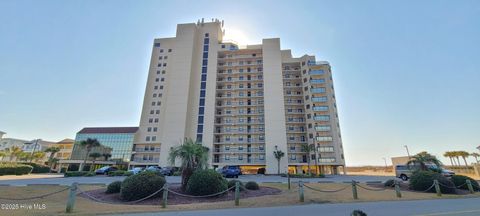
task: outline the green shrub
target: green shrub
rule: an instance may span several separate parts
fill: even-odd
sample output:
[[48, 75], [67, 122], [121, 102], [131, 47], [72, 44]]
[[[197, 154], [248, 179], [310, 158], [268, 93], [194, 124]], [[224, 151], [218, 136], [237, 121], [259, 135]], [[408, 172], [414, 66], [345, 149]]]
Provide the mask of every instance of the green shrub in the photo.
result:
[[[244, 185], [241, 181], [237, 180], [231, 180], [229, 181], [228, 182], [227, 188], [228, 186], [228, 188], [235, 187], [237, 181], [238, 182], [240, 183], [240, 191], [244, 191], [245, 190], [245, 186]], [[235, 190], [235, 188], [231, 189], [234, 190]]]
[[395, 185], [395, 180], [394, 179], [391, 179], [387, 180], [385, 183], [384, 181], [384, 186], [387, 187], [394, 187]]
[[194, 172], [188, 181], [186, 189], [188, 194], [195, 195], [208, 195], [217, 193], [228, 189], [228, 184], [227, 180], [222, 177], [222, 175], [212, 170], [199, 170]]
[[176, 171], [171, 175], [176, 176], [181, 176], [181, 171]]
[[451, 177], [451, 181], [455, 184], [454, 185], [460, 189], [468, 190], [468, 187], [466, 183], [466, 180], [470, 180], [474, 189], [474, 190], [480, 188], [480, 187], [479, 183], [475, 180], [469, 177], [461, 175], [455, 175]]
[[33, 168], [31, 173], [49, 173], [50, 171], [50, 167], [45, 165], [34, 163], [21, 163], [23, 164], [32, 166]]
[[258, 190], [260, 189], [259, 185], [255, 182], [254, 181], [250, 181], [245, 184], [245, 188], [249, 190]]
[[87, 177], [91, 177], [96, 176], [96, 173], [94, 172], [88, 172], [83, 176]]
[[[122, 183], [121, 188], [120, 195], [123, 200], [127, 201], [131, 201], [140, 199], [148, 196], [159, 190], [163, 187], [166, 182], [165, 178], [154, 173], [150, 172], [141, 172], [141, 173], [127, 177]], [[156, 196], [160, 196], [163, 194], [160, 192]]]
[[[410, 178], [410, 186], [409, 184], [410, 189], [417, 191], [424, 191], [431, 187], [435, 179], [439, 181], [441, 192], [447, 194], [451, 193], [455, 193], [455, 189], [454, 188], [455, 186], [453, 182], [439, 173], [430, 171], [415, 171]], [[431, 192], [435, 192], [435, 187], [433, 187], [427, 191]]]
[[131, 171], [125, 171], [124, 174], [124, 176], [129, 176], [133, 175], [133, 172]]
[[119, 170], [114, 171], [108, 172], [108, 176], [124, 176], [127, 171]]
[[13, 163], [0, 163], [0, 175], [22, 175], [31, 173], [31, 172], [33, 169], [33, 167], [29, 165]]
[[364, 212], [360, 210], [354, 210], [351, 214], [351, 216], [366, 216], [368, 215]]
[[73, 177], [84, 176], [88, 174], [90, 172], [86, 171], [68, 171], [64, 173], [64, 177]]
[[111, 183], [110, 183], [107, 188], [106, 193], [109, 194], [116, 193], [120, 193], [122, 182], [123, 181], [115, 181]]

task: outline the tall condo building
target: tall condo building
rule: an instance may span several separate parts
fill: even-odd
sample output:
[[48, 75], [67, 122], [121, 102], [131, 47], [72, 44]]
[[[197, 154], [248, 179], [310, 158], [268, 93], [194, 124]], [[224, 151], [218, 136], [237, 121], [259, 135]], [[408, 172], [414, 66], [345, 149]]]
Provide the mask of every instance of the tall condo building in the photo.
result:
[[[261, 44], [241, 47], [233, 42], [224, 41], [223, 22], [215, 19], [210, 22], [199, 21], [195, 23], [181, 24], [177, 25], [176, 37], [154, 39], [152, 54], [139, 129], [135, 136], [132, 161], [142, 161], [138, 165], [153, 165], [168, 166], [168, 154], [171, 148], [181, 144], [184, 138], [192, 138], [210, 149], [210, 158], [212, 167], [221, 167], [227, 165], [240, 165], [245, 173], [255, 173], [261, 168], [265, 168], [267, 174], [277, 172], [278, 162], [274, 155], [273, 151], [283, 151], [286, 155], [280, 159], [280, 173], [289, 171], [295, 173], [307, 172], [309, 162], [312, 170], [317, 169], [323, 173], [337, 173], [339, 167], [345, 167], [331, 68], [327, 61], [316, 61], [315, 56], [307, 55], [293, 58], [290, 50], [281, 50], [279, 38], [263, 39]], [[310, 146], [311, 152], [305, 150], [304, 145]]]

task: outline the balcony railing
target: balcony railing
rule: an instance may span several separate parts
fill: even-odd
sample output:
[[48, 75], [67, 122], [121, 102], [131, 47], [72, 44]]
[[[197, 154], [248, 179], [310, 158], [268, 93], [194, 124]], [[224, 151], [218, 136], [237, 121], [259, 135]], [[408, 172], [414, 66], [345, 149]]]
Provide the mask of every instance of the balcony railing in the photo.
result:
[[135, 157], [133, 161], [132, 159], [133, 162], [148, 163], [157, 163], [159, 162], [159, 158], [154, 158], [150, 160], [151, 159], [136, 158]]
[[137, 148], [136, 147], [135, 152], [160, 152], [160, 148], [150, 149], [141, 148]]
[[309, 66], [320, 65], [329, 65], [329, 62], [327, 61], [309, 61], [308, 64]]

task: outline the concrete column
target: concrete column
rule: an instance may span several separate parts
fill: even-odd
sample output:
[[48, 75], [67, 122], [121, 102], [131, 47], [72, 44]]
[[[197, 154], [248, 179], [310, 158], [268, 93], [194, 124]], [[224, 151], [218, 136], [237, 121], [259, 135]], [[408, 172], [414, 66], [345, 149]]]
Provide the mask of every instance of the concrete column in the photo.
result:
[[266, 173], [269, 174], [277, 174], [277, 160], [274, 156], [273, 152], [279, 150], [285, 153], [285, 155], [280, 162], [280, 173], [286, 173], [288, 165], [287, 142], [285, 121], [284, 98], [283, 88], [282, 65], [280, 46], [280, 39], [277, 38], [273, 39], [264, 39], [262, 48], [263, 56], [264, 95], [265, 134]]

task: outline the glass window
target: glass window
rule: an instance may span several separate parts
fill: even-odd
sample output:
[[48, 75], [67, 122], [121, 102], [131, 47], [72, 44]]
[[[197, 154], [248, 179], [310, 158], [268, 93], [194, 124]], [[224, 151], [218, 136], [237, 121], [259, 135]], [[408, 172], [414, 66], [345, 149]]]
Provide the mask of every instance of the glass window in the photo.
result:
[[154, 43], [155, 48], [156, 47], [160, 47], [160, 43]]

